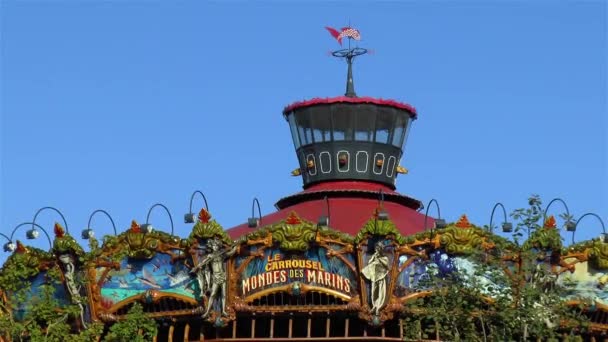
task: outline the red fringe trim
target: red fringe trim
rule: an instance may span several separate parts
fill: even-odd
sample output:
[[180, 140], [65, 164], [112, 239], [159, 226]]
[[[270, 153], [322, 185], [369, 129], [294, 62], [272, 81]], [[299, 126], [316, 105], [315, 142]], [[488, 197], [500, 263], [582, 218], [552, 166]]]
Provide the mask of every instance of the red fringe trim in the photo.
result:
[[283, 114], [286, 114], [294, 110], [299, 108], [322, 104], [345, 103], [368, 103], [378, 105], [390, 106], [396, 108], [409, 111], [412, 118], [416, 118], [417, 114], [416, 109], [412, 106], [408, 104], [399, 102], [394, 100], [368, 97], [353, 97], [339, 96], [341, 97], [325, 98], [315, 98], [308, 100], [296, 102], [289, 105], [283, 110]]

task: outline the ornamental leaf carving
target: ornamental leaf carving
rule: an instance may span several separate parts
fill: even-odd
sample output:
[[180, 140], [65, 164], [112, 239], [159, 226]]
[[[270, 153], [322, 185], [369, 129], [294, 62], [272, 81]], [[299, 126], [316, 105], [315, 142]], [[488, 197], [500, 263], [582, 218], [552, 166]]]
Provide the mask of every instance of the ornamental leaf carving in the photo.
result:
[[599, 270], [603, 270], [608, 269], [608, 243], [603, 242], [600, 240], [593, 240], [593, 244], [589, 251], [589, 261], [592, 267]]
[[180, 247], [180, 239], [161, 231], [155, 231], [144, 233], [139, 226], [136, 221], [133, 221], [130, 229], [122, 233], [115, 238], [105, 240], [103, 246], [104, 254], [116, 258], [120, 258], [124, 255], [135, 258], [148, 259], [153, 257], [157, 251], [166, 251], [170, 249]]
[[54, 230], [56, 238], [53, 242], [53, 246], [52, 251], [57, 255], [72, 253], [78, 256], [84, 255], [84, 251], [80, 245], [76, 241], [73, 237], [68, 234], [66, 234], [63, 228], [59, 223], [55, 223]]
[[199, 214], [199, 221], [195, 224], [189, 237], [189, 240], [198, 239], [208, 239], [217, 237], [229, 245], [233, 243], [232, 239], [228, 236], [221, 225], [211, 218], [211, 214], [203, 208]]
[[523, 248], [527, 250], [534, 248], [538, 249], [558, 251], [561, 250], [562, 244], [562, 240], [559, 232], [555, 225], [555, 220], [552, 215], [545, 223], [543, 228], [538, 229], [533, 232], [528, 240], [524, 243]]
[[394, 236], [395, 241], [400, 244], [404, 244], [406, 239], [399, 232], [396, 228], [395, 224], [390, 220], [380, 220], [375, 217], [373, 217], [366, 222], [361, 230], [357, 234], [354, 239], [354, 243], [359, 243], [365, 239], [366, 239], [368, 235], [379, 235], [386, 236], [390, 235]]
[[295, 212], [291, 212], [286, 219], [275, 224], [269, 225], [262, 228], [251, 234], [247, 235], [247, 240], [263, 238], [269, 233], [272, 235], [273, 241], [278, 243], [280, 248], [286, 251], [294, 251], [301, 252], [308, 249], [310, 241], [314, 240], [317, 233], [322, 234], [320, 230], [317, 229], [317, 225], [309, 221], [307, 221], [299, 217]]
[[441, 230], [440, 240], [440, 244], [447, 253], [454, 254], [470, 255], [477, 250], [483, 249], [485, 238], [485, 234], [482, 229], [475, 227], [461, 228], [454, 226]]

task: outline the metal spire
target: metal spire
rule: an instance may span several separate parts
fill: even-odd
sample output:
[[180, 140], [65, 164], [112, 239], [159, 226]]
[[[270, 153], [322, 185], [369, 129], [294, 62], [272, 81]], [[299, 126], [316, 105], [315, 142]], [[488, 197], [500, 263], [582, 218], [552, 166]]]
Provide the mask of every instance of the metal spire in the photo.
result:
[[360, 34], [358, 30], [348, 27], [342, 28], [340, 32], [330, 27], [325, 27], [341, 46], [342, 44], [342, 39], [346, 37], [348, 40], [348, 48], [334, 51], [332, 53], [333, 57], [345, 58], [347, 63], [347, 79], [345, 96], [350, 97], [356, 97], [353, 77], [352, 66], [355, 57], [365, 54], [369, 51], [365, 48], [355, 47], [351, 47], [351, 40], [360, 40]]

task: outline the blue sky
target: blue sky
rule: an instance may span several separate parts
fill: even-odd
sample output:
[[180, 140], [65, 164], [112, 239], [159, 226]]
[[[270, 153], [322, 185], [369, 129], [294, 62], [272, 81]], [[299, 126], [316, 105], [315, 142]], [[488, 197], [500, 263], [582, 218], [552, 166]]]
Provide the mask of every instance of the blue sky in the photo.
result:
[[[555, 197], [563, 198], [575, 216], [594, 211], [608, 223], [607, 8], [604, 1], [496, 1], [322, 2], [84, 1], [0, 1], [1, 27], [1, 179], [0, 230], [5, 233], [21, 222], [30, 220], [38, 208], [49, 205], [59, 208], [67, 218], [71, 233], [78, 238], [93, 209], [106, 209], [122, 232], [132, 220], [145, 221], [147, 210], [158, 201], [170, 207], [177, 233], [185, 237], [191, 228], [182, 222], [193, 190], [204, 191], [212, 214], [226, 229], [247, 220], [253, 197], [259, 198], [263, 213], [272, 212], [277, 199], [301, 190], [301, 179], [289, 175], [297, 165], [289, 131], [280, 111], [291, 102], [316, 97], [338, 96], [344, 92], [346, 66], [326, 53], [339, 47], [323, 26], [342, 27], [349, 22], [362, 32], [362, 46], [374, 49], [374, 54], [356, 60], [354, 74], [357, 94], [401, 100], [418, 108], [419, 118], [413, 125], [402, 163], [411, 173], [398, 179], [398, 191], [427, 203], [432, 198], [438, 199], [443, 217], [454, 221], [465, 212], [476, 225], [487, 224], [494, 202], [501, 201], [509, 211], [526, 205], [529, 194], [539, 193], [546, 202]], [[601, 231], [598, 223], [589, 217], [578, 227], [577, 240], [594, 237]], [[159, 207], [152, 212], [151, 222], [161, 229], [169, 229], [168, 217]], [[108, 220], [101, 215], [92, 220], [99, 236], [112, 232]], [[57, 215], [48, 210], [36, 221], [50, 231]], [[564, 209], [556, 202], [549, 212], [558, 215]], [[25, 228], [14, 235], [25, 241]], [[199, 197], [195, 202], [196, 211], [203, 205]], [[33, 244], [47, 248], [42, 238]], [[8, 256], [0, 251], [0, 263]]]

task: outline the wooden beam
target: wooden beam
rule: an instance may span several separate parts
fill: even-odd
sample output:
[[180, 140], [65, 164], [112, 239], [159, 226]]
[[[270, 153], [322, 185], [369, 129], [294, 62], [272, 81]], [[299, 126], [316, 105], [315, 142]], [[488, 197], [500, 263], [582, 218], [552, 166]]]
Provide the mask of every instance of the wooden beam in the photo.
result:
[[330, 335], [330, 331], [331, 319], [328, 314], [326, 321], [326, 337], [329, 337]]
[[293, 314], [290, 314], [289, 319], [288, 334], [288, 338], [292, 338], [293, 319]]

